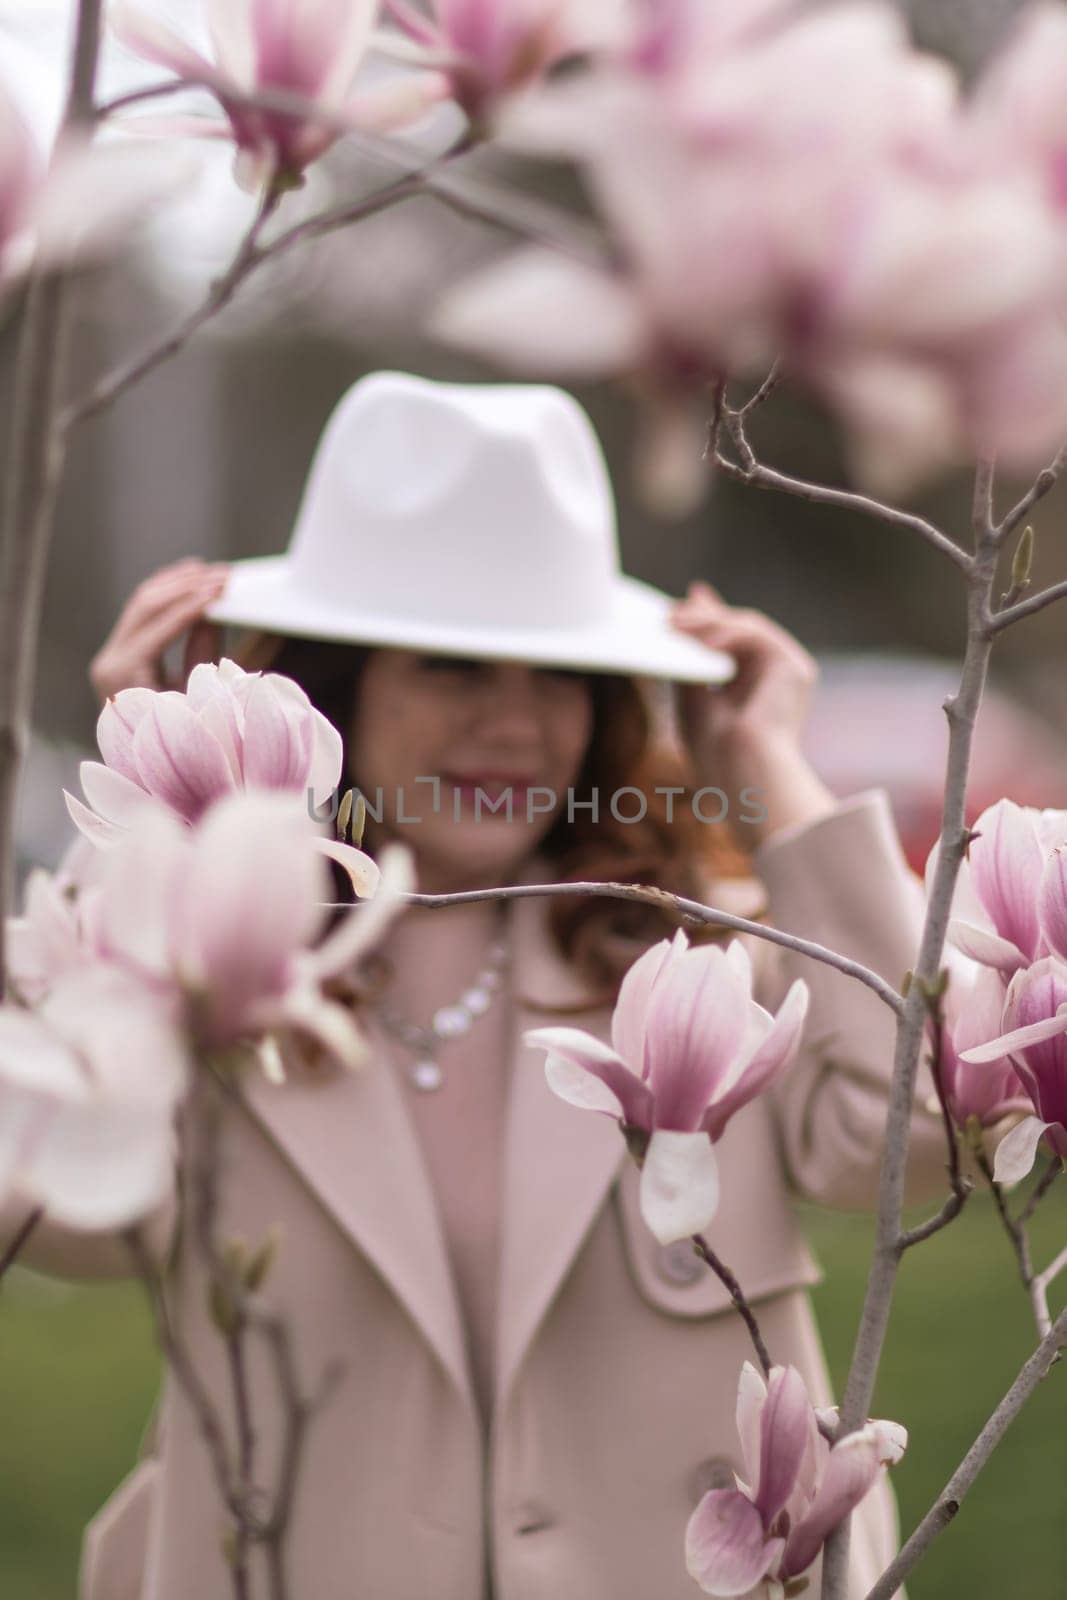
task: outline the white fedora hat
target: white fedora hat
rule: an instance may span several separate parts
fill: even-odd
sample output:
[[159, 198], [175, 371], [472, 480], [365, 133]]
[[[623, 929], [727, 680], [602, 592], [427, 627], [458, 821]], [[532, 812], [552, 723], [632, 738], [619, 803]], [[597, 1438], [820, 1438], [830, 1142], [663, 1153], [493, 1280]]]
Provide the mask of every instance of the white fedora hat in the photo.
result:
[[699, 644], [668, 625], [669, 595], [620, 571], [613, 494], [603, 454], [588, 415], [570, 394], [549, 385], [443, 383], [395, 371], [377, 371], [359, 380], [339, 401], [318, 443], [287, 554], [235, 561], [222, 596], [205, 613], [212, 620], [293, 635], [709, 683], [727, 682], [737, 669], [733, 657]]

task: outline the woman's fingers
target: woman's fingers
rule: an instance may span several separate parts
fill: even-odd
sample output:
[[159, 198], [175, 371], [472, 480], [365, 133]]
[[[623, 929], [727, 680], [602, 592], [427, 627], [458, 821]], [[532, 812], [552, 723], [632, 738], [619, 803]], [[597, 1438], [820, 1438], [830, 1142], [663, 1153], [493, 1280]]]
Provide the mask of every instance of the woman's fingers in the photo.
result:
[[183, 596], [196, 594], [218, 583], [227, 570], [198, 561], [189, 561], [156, 572], [136, 587], [119, 616], [110, 637], [123, 640], [135, 637], [141, 628], [152, 621]]
[[[200, 620], [205, 609], [221, 593], [229, 568], [224, 564], [209, 565], [196, 560], [187, 560], [153, 574], [141, 583], [127, 602], [119, 618], [90, 665], [90, 680], [101, 704], [124, 688], [140, 686], [159, 690], [168, 686], [163, 679], [163, 656], [170, 645]], [[218, 629], [206, 624], [207, 629], [186, 645], [192, 668], [200, 660], [214, 660], [220, 637]]]

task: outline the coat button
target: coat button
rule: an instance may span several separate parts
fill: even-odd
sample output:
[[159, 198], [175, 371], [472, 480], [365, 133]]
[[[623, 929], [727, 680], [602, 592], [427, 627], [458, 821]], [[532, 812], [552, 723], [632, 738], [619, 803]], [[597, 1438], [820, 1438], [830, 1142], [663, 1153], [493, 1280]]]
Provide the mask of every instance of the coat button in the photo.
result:
[[709, 1457], [700, 1462], [689, 1475], [688, 1490], [691, 1503], [695, 1508], [706, 1493], [712, 1490], [723, 1489], [732, 1489], [736, 1488], [734, 1464], [726, 1457]]
[[655, 1259], [656, 1270], [663, 1279], [675, 1285], [689, 1285], [701, 1278], [707, 1269], [687, 1238], [658, 1247]]

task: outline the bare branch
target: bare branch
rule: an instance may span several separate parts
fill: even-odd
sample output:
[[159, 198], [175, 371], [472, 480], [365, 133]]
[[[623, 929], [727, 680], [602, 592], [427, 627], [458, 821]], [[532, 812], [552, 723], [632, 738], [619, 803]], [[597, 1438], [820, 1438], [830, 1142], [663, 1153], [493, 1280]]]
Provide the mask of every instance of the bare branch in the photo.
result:
[[921, 1224], [901, 1232], [898, 1238], [898, 1250], [900, 1254], [913, 1246], [926, 1240], [941, 1230], [959, 1215], [974, 1186], [970, 1179], [962, 1178], [944, 1202], [939, 1212]]
[[781, 381], [781, 370], [779, 362], [775, 362], [766, 377], [751, 397], [737, 410], [737, 416], [743, 423], [753, 411], [764, 405], [778, 387]]
[[894, 1560], [866, 1596], [866, 1600], [890, 1600], [933, 1541], [955, 1517], [963, 1500], [986, 1462], [1027, 1400], [1060, 1357], [1059, 1353], [1067, 1344], [1067, 1311], [1065, 1307], [1047, 1333], [981, 1431], [959, 1467], [946, 1484], [935, 1504], [914, 1530]]
[[959, 1215], [974, 1187], [972, 1180], [962, 1175], [959, 1156], [959, 1145], [944, 1086], [942, 1069], [944, 1025], [942, 1011], [943, 988], [940, 981], [929, 989], [923, 988], [933, 1039], [933, 1048], [927, 1058], [941, 1113], [946, 1139], [950, 1193], [938, 1213], [923, 1223], [898, 1235], [897, 1246], [899, 1254], [933, 1236]]
[[65, 436], [73, 427], [103, 411], [129, 388], [141, 380], [165, 360], [179, 351], [197, 331], [229, 303], [237, 289], [259, 262], [258, 239], [282, 197], [277, 190], [267, 189], [229, 267], [212, 287], [205, 301], [190, 315], [182, 319], [165, 338], [98, 381], [86, 395], [69, 405], [60, 415], [57, 426], [60, 433]]
[[756, 1318], [733, 1271], [726, 1266], [708, 1244], [703, 1235], [698, 1233], [691, 1236], [691, 1240], [697, 1253], [713, 1271], [730, 1293], [732, 1303], [746, 1324], [760, 1363], [765, 1379], [770, 1376], [772, 1362]]
[[1040, 473], [1032, 486], [1006, 515], [995, 529], [996, 544], [1001, 545], [1014, 530], [1025, 521], [1036, 504], [1050, 493], [1055, 486], [1067, 461], [1067, 444], [1059, 452], [1051, 464]]
[[32, 1207], [12, 1238], [0, 1259], [0, 1281], [15, 1262], [23, 1246], [44, 1214], [44, 1206], [39, 1205]]
[[[758, 922], [713, 908], [653, 886], [605, 882], [565, 882], [501, 887], [441, 894], [404, 894], [400, 898], [404, 904], [432, 909], [491, 900], [583, 895], [623, 899], [658, 905], [696, 923], [727, 927], [739, 932], [746, 932], [831, 966], [865, 984], [899, 1016], [905, 1004], [901, 995], [876, 972], [819, 944]], [[343, 904], [347, 910], [352, 908], [341, 902], [323, 902], [332, 909]]]
[[983, 540], [995, 537], [994, 508], [995, 464], [992, 459], [983, 458], [979, 460], [976, 467], [972, 506], [972, 527], [976, 549]]
[[1023, 600], [997, 611], [992, 612], [985, 624], [985, 633], [990, 637], [1028, 616], [1061, 599], [1067, 597], [1067, 580], [1063, 580]]
[[791, 477], [756, 462], [754, 456], [751, 466], [740, 465], [720, 453], [716, 453], [715, 464], [729, 476], [759, 488], [781, 492], [813, 503], [859, 512], [891, 525], [916, 533], [965, 571], [969, 570], [971, 556], [926, 518], [882, 503], [862, 494], [841, 490]]
[[1021, 1280], [1029, 1296], [1038, 1334], [1043, 1337], [1049, 1330], [1051, 1319], [1047, 1298], [1048, 1280], [1043, 1282], [1045, 1275], [1035, 1273], [1033, 1264], [1027, 1225], [1034, 1212], [1062, 1168], [1058, 1156], [1051, 1159], [1018, 1218], [1012, 1218], [1005, 1199], [1002, 1185], [996, 1182], [985, 1151], [977, 1149], [976, 1160], [990, 1187], [996, 1208], [1016, 1258]]

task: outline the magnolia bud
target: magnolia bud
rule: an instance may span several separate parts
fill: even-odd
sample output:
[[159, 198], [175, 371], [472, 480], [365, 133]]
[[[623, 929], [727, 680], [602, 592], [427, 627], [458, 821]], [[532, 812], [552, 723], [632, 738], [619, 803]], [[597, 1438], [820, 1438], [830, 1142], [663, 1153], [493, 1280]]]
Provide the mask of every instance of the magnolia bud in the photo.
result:
[[244, 1276], [245, 1287], [250, 1291], [255, 1291], [260, 1288], [273, 1262], [282, 1239], [281, 1229], [276, 1224], [272, 1224], [260, 1244], [253, 1253], [246, 1266]]
[[1011, 574], [1012, 588], [1025, 588], [1029, 583], [1034, 545], [1034, 528], [1028, 524], [1024, 529], [1021, 535], [1013, 557]]

